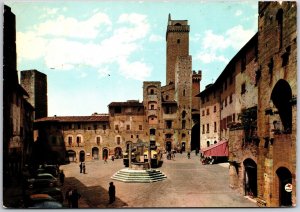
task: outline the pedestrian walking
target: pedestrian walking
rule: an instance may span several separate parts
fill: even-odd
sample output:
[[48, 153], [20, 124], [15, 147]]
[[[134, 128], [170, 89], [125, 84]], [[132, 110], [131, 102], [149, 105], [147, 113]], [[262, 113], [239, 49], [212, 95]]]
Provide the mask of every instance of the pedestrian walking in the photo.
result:
[[110, 181], [109, 186], [109, 193], [108, 191], [109, 195], [109, 204], [112, 204], [115, 200], [115, 194], [116, 192], [115, 187], [112, 181], [111, 183]]
[[82, 173], [83, 166], [82, 161], [79, 166], [80, 168], [80, 173]]
[[114, 163], [114, 156], [112, 156], [111, 159]]
[[59, 176], [60, 182], [63, 187], [65, 176], [63, 169], [62, 171], [61, 169]]
[[65, 198], [66, 199], [68, 203], [68, 207], [71, 208], [72, 206], [71, 202], [72, 190], [73, 189], [69, 188], [66, 193]]
[[107, 157], [105, 155], [104, 159], [104, 163], [107, 163]]
[[187, 155], [188, 159], [190, 159], [190, 152], [188, 152]]
[[86, 167], [84, 162], [82, 166], [83, 172], [84, 175], [86, 172]]
[[78, 202], [81, 197], [82, 196], [78, 193], [77, 189], [74, 189], [72, 192], [71, 198], [72, 208], [78, 208]]

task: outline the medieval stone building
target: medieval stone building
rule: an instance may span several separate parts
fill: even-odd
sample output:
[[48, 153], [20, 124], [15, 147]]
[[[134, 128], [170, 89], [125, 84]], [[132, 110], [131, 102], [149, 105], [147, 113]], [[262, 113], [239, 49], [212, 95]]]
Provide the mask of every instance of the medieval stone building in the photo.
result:
[[62, 162], [65, 158], [70, 161], [80, 161], [102, 159], [113, 155], [117, 158], [122, 157], [123, 152], [128, 150], [129, 145], [141, 142], [151, 146], [155, 146], [161, 150], [170, 151], [174, 149], [180, 149], [183, 151], [190, 151], [200, 147], [199, 138], [199, 100], [196, 96], [200, 90], [201, 72], [192, 71], [192, 59], [189, 53], [189, 28], [188, 21], [184, 20], [172, 20], [169, 14], [166, 36], [167, 55], [166, 80], [166, 85], [161, 87], [161, 82], [157, 81], [145, 81], [143, 84], [143, 102], [132, 100], [125, 102], [113, 102], [108, 105], [110, 113], [101, 115], [66, 117], [47, 117], [39, 119], [35, 121], [35, 127], [38, 133], [36, 139], [47, 144], [47, 149], [52, 152], [56, 150], [55, 157], [48, 159], [60, 158], [58, 162]]
[[[260, 206], [274, 207], [295, 205], [296, 201], [296, 112], [297, 86], [297, 45], [296, 2], [259, 2], [258, 31], [236, 55], [228, 64], [214, 84], [208, 86], [199, 95], [201, 99], [201, 146], [203, 155], [220, 156], [208, 154], [214, 148], [214, 154], [224, 150], [222, 142], [218, 146], [218, 141], [227, 141], [228, 145], [229, 172], [230, 186], [242, 194], [255, 198]], [[207, 147], [213, 143], [217, 143], [211, 147]]]
[[34, 108], [32, 106], [27, 100], [28, 94], [19, 83], [16, 61], [17, 63], [16, 50], [16, 30], [15, 15], [11, 12], [11, 8], [5, 5], [4, 6], [4, 15], [3, 38], [3, 114], [3, 138], [3, 183], [4, 189], [9, 186], [12, 180], [18, 178], [22, 173], [22, 169], [26, 163], [28, 163], [31, 150], [31, 146], [33, 141], [33, 112]]
[[21, 83], [22, 87], [26, 90], [29, 95], [28, 102], [35, 108], [34, 115], [34, 119], [38, 119], [40, 118], [47, 117], [48, 115], [48, 111], [47, 86], [47, 76], [43, 73], [40, 72], [36, 70], [23, 70], [25, 71], [21, 71]]
[[257, 177], [258, 195], [261, 204], [272, 207], [281, 206], [291, 206], [296, 204], [296, 127], [297, 107], [296, 103], [297, 95], [297, 22], [296, 13], [297, 11], [296, 2], [286, 2], [260, 2], [259, 7], [258, 30], [258, 65], [260, 69], [258, 88], [258, 134], [260, 141], [257, 168]]

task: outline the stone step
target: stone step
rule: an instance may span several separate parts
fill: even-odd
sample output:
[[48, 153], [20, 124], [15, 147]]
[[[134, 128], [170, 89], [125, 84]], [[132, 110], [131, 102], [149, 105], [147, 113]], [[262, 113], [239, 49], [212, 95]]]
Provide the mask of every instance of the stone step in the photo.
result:
[[163, 173], [158, 170], [153, 169], [147, 170], [132, 170], [128, 168], [120, 170], [111, 177], [112, 179], [124, 182], [139, 183], [149, 183], [154, 182], [161, 181], [167, 178]]

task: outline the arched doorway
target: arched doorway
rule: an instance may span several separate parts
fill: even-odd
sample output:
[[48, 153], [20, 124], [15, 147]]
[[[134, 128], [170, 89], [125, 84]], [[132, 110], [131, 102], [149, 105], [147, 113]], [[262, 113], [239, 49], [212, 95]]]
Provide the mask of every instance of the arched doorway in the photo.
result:
[[181, 151], [184, 152], [185, 152], [185, 142], [182, 142], [181, 147]]
[[84, 162], [85, 160], [85, 153], [82, 149], [79, 154], [79, 160], [80, 162]]
[[114, 153], [115, 151], [115, 158], [118, 159], [122, 158], [122, 148], [120, 147], [116, 147]]
[[67, 156], [67, 160], [71, 162], [75, 162], [76, 160], [76, 152], [72, 150], [68, 150], [67, 153], [66, 158]]
[[94, 160], [98, 160], [99, 158], [99, 149], [97, 147], [93, 147], [92, 150], [92, 156]]
[[104, 148], [102, 153], [102, 157], [104, 160], [104, 158], [108, 159], [108, 149], [106, 148]]
[[288, 169], [284, 167], [281, 167], [277, 169], [276, 173], [278, 177], [279, 181], [279, 206], [292, 206], [292, 192], [286, 191], [285, 187], [288, 183], [291, 184], [292, 184], [292, 177], [291, 173]]
[[172, 145], [170, 141], [167, 141], [166, 144], [166, 151], [171, 151], [172, 147]]
[[257, 196], [257, 164], [252, 159], [248, 158], [249, 159], [244, 160], [243, 164], [244, 166], [244, 175], [245, 195], [247, 195], [255, 197]]
[[276, 120], [276, 122], [279, 126], [277, 128], [278, 130], [282, 130], [288, 133], [290, 133], [292, 128], [292, 106], [291, 102], [292, 98], [292, 91], [290, 86], [288, 82], [282, 79], [278, 81], [274, 87], [273, 91], [272, 89], [271, 99], [275, 107], [277, 108], [280, 120]]
[[198, 123], [196, 124], [192, 127], [191, 140], [191, 150], [199, 150], [200, 148], [200, 124]]

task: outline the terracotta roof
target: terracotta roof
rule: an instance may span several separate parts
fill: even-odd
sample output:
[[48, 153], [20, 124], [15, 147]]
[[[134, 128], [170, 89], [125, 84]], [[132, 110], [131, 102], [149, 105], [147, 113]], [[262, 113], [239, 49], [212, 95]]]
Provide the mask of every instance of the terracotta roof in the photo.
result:
[[107, 122], [109, 121], [109, 117], [108, 114], [104, 114], [106, 115], [101, 115], [83, 116], [62, 116], [46, 117], [35, 120], [35, 122], [52, 122], [50, 121], [57, 122]]
[[143, 107], [143, 103], [141, 103], [137, 101], [131, 101], [127, 102], [112, 102], [108, 105], [109, 107], [122, 106], [120, 107], [125, 106], [139, 107]]

